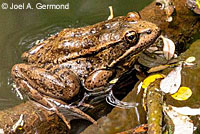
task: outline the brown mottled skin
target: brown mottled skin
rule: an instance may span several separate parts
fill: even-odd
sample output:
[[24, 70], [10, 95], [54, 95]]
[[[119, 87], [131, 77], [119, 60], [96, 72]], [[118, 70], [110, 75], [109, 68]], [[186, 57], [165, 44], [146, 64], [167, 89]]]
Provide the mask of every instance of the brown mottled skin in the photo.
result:
[[141, 20], [138, 14], [134, 13], [130, 13], [126, 16], [121, 16], [89, 26], [78, 28], [67, 28], [59, 33], [36, 45], [28, 51], [23, 54], [22, 58], [29, 63], [16, 64], [12, 69], [11, 75], [17, 85], [24, 90], [32, 99], [36, 98], [31, 95], [31, 91], [36, 90], [40, 93], [51, 97], [63, 100], [69, 100], [79, 93], [81, 85], [87, 90], [93, 90], [97, 88], [104, 88], [109, 86], [109, 80], [113, 79], [118, 77], [130, 69], [130, 67], [124, 64], [130, 61], [133, 61], [135, 55], [147, 48], [155, 41], [160, 34], [160, 30], [156, 25], [146, 21]]

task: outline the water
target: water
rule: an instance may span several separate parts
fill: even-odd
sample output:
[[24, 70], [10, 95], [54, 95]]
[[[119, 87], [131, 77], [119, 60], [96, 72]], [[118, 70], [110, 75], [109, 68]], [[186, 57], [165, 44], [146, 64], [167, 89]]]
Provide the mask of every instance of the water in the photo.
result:
[[96, 23], [105, 20], [109, 15], [109, 11], [108, 6], [112, 5], [114, 10], [114, 16], [125, 15], [130, 11], [138, 11], [140, 10], [151, 2], [150, 0], [123, 0], [119, 1], [109, 0], [73, 0], [69, 1], [53, 0], [13, 0], [1, 0], [0, 4], [5, 2], [9, 4], [14, 3], [16, 4], [29, 3], [33, 6], [40, 2], [48, 4], [52, 3], [57, 4], [65, 4], [69, 2], [69, 10], [40, 10], [36, 9], [30, 10], [4, 10], [0, 8], [0, 58], [0, 109], [3, 109], [17, 105], [21, 102], [11, 90], [11, 86], [12, 82], [10, 79], [10, 71], [13, 65], [17, 63], [23, 62], [20, 57], [23, 52], [27, 50], [34, 45], [34, 42], [39, 39], [43, 39], [55, 33], [60, 31], [63, 27], [76, 27], [83, 26]]

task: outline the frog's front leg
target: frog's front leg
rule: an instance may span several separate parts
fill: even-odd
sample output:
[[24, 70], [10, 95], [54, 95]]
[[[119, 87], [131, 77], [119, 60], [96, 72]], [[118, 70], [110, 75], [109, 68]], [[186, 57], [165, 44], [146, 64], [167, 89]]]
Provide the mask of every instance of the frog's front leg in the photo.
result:
[[89, 75], [84, 82], [84, 86], [87, 90], [91, 91], [95, 91], [95, 89], [110, 87], [108, 86], [110, 85], [109, 82], [113, 77], [114, 75], [114, 71], [110, 70], [102, 69], [103, 70], [98, 70]]
[[[105, 92], [106, 94], [107, 95], [102, 97], [106, 97], [106, 102], [111, 105], [114, 106], [116, 106], [122, 108], [130, 108], [138, 106], [138, 103], [130, 103], [121, 101], [117, 99], [114, 95], [112, 91], [112, 87], [113, 85], [111, 84], [112, 78], [115, 78], [115, 72], [111, 70], [98, 70], [94, 72], [86, 79], [85, 83], [84, 83], [86, 88], [89, 88], [86, 90], [92, 91], [92, 93], [90, 93], [89, 92], [88, 97], [91, 95], [97, 95], [101, 94]], [[96, 93], [96, 88], [98, 89], [102, 87], [105, 91], [105, 88], [107, 92], [103, 91], [104, 92], [98, 91]], [[99, 97], [94, 99], [97, 99], [92, 101], [95, 101], [93, 102], [98, 101], [98, 99], [101, 99], [101, 96], [97, 96]]]

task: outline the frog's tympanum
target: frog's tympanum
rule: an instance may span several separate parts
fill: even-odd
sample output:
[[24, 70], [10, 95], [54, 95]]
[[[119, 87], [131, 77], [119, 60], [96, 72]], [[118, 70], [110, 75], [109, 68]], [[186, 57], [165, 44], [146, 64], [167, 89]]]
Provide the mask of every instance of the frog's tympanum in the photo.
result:
[[[23, 54], [22, 57], [27, 63], [17, 64], [13, 66], [11, 74], [16, 85], [31, 98], [45, 106], [52, 107], [56, 107], [52, 100], [56, 100], [63, 103], [67, 101], [68, 102], [73, 98], [81, 91], [85, 90], [85, 92], [96, 92], [100, 90], [104, 90], [111, 86], [110, 80], [118, 78], [132, 67], [135, 56], [151, 45], [157, 38], [160, 34], [160, 29], [155, 24], [142, 20], [138, 14], [132, 12], [127, 14], [127, 16], [121, 16], [89, 26], [78, 28], [66, 28], [59, 33], [36, 45], [28, 51]], [[84, 117], [90, 121], [95, 122], [92, 118], [76, 107], [71, 106], [70, 110], [80, 114], [80, 116]], [[66, 124], [70, 127], [68, 123], [59, 112], [58, 110], [55, 110], [58, 115], [64, 120]]]

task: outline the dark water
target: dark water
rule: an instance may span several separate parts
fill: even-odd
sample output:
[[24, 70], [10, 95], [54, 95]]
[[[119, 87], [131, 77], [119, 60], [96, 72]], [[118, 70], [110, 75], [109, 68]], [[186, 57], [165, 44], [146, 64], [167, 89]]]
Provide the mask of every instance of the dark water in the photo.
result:
[[10, 70], [14, 64], [22, 62], [20, 58], [21, 54], [26, 50], [33, 46], [36, 40], [46, 38], [52, 34], [59, 32], [62, 28], [67, 27], [76, 27], [83, 26], [96, 23], [107, 19], [109, 15], [109, 11], [108, 6], [112, 5], [114, 10], [114, 16], [125, 15], [130, 11], [139, 11], [151, 2], [151, 0], [101, 0], [38, 0], [1, 0], [0, 4], [7, 3], [10, 7], [12, 3], [17, 4], [25, 4], [25, 7], [29, 2], [34, 9], [37, 3], [52, 4], [65, 4], [69, 3], [69, 9], [55, 10], [45, 10], [33, 9], [29, 10], [25, 9], [21, 10], [17, 9], [13, 10], [10, 9], [4, 10], [0, 6], [0, 109], [8, 108], [17, 104], [21, 102], [11, 90], [12, 86], [11, 87], [12, 82], [10, 79]]

